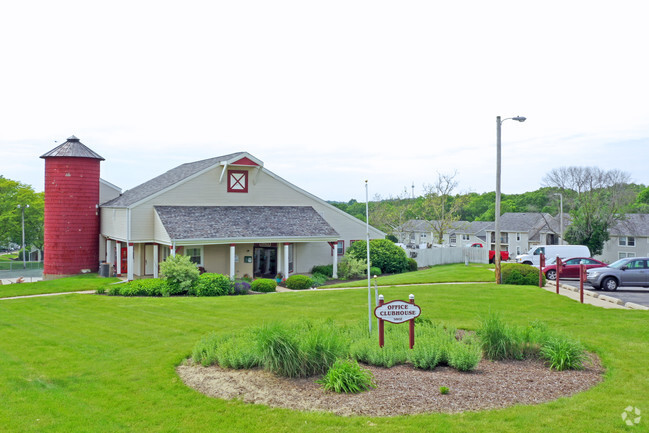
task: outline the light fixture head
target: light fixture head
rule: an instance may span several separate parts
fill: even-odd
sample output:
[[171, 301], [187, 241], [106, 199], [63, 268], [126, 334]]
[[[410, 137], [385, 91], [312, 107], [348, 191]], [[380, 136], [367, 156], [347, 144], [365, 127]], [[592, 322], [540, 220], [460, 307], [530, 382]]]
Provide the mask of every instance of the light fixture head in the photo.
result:
[[521, 116], [518, 116], [511, 118], [516, 121], [523, 122], [526, 120], [526, 117]]

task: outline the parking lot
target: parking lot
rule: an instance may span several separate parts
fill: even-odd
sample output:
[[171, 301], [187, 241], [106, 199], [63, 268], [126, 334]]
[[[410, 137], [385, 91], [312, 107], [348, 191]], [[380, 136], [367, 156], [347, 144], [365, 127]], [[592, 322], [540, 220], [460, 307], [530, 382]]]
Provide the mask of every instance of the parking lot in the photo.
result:
[[[584, 283], [584, 291], [589, 291], [600, 294], [604, 294], [611, 297], [622, 300], [624, 302], [631, 302], [642, 305], [649, 306], [649, 289], [638, 287], [621, 287], [614, 291], [594, 290], [589, 283]], [[561, 279], [559, 283], [579, 288], [579, 279]], [[550, 283], [555, 284], [552, 280]]]

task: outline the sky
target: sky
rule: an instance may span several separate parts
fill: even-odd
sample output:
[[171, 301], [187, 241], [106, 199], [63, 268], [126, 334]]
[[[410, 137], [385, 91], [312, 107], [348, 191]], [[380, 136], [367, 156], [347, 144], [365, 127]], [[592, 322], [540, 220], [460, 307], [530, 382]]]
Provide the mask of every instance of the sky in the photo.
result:
[[365, 180], [369, 180], [369, 198], [397, 196], [405, 191], [419, 195], [441, 174], [457, 173], [458, 192], [484, 192], [496, 190], [496, 117], [526, 116], [524, 124], [509, 119], [502, 124], [502, 193], [519, 193], [539, 189], [544, 175], [553, 168], [576, 165], [625, 170], [635, 183], [649, 184], [649, 57], [647, 53], [649, 3], [642, 1], [420, 1], [191, 1], [25, 1], [6, 2], [0, 19], [0, 175], [32, 185], [38, 192], [43, 190], [44, 161], [38, 157], [74, 135], [102, 157], [101, 177], [126, 191], [178, 165], [243, 150], [262, 160], [266, 169], [325, 200], [365, 200]]

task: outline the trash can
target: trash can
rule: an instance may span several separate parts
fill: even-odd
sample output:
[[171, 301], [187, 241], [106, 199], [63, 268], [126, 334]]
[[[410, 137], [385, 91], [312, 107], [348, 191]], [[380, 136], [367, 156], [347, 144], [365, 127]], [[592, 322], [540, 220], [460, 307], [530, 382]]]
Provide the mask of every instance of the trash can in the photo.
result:
[[101, 263], [100, 266], [99, 271], [99, 275], [102, 277], [109, 277], [110, 265], [109, 263]]

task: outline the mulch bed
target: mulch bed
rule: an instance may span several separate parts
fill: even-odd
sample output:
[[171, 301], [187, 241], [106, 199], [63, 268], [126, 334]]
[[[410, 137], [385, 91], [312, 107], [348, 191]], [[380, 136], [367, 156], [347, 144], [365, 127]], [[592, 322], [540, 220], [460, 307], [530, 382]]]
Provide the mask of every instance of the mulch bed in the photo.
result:
[[[225, 399], [239, 399], [245, 402], [306, 411], [323, 411], [345, 416], [359, 415], [376, 416], [390, 416], [431, 412], [453, 413], [501, 408], [519, 404], [538, 404], [584, 391], [602, 381], [604, 370], [598, 358], [591, 354], [587, 368], [583, 370], [558, 372], [550, 369], [540, 360], [511, 361], [492, 361], [482, 360], [474, 372], [463, 373], [449, 367], [438, 367], [432, 371], [418, 370], [407, 364], [388, 368], [363, 365], [373, 372], [377, 388], [358, 394], [339, 394], [325, 391], [314, 381], [318, 378], [292, 379], [282, 378], [259, 369], [247, 370], [228, 370], [216, 366], [206, 367], [189, 363], [177, 367], [177, 372], [185, 384], [208, 396]], [[438, 389], [442, 386], [448, 387], [451, 391], [443, 396]]]

